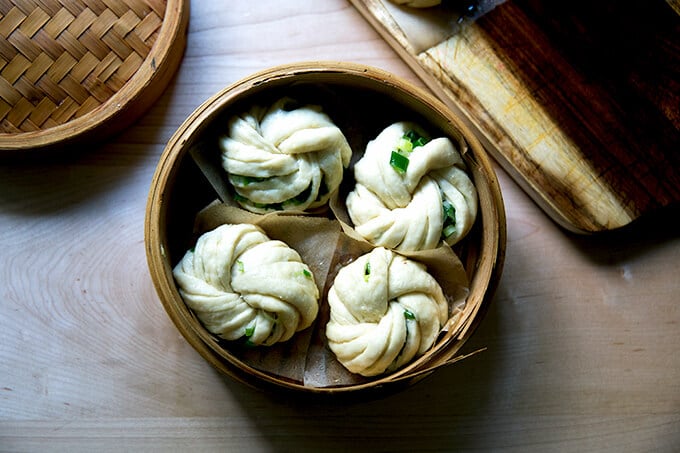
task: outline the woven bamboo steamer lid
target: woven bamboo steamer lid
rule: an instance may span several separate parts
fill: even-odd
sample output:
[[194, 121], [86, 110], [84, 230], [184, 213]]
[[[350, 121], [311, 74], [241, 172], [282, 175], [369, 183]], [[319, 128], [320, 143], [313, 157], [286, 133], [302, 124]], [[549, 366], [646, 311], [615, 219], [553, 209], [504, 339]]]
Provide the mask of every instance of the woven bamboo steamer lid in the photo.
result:
[[[321, 61], [296, 63], [274, 67], [254, 74], [227, 87], [206, 101], [189, 116], [169, 141], [160, 159], [152, 180], [147, 202], [145, 225], [145, 245], [150, 274], [161, 303], [178, 330], [203, 358], [224, 374], [256, 388], [276, 391], [287, 390], [299, 395], [363, 395], [368, 392], [397, 390], [417, 382], [437, 369], [454, 363], [461, 359], [460, 350], [481, 321], [493, 296], [501, 274], [505, 255], [506, 233], [504, 205], [495, 172], [486, 152], [468, 128], [435, 97], [404, 80], [382, 70], [353, 63]], [[343, 101], [353, 98], [354, 105], [361, 105], [367, 93], [373, 95], [370, 102], [385, 100], [426, 119], [434, 126], [450, 136], [462, 136], [469, 148], [466, 157], [469, 172], [477, 188], [479, 197], [479, 213], [477, 222], [468, 236], [463, 260], [470, 282], [470, 291], [463, 315], [456, 328], [441, 336], [431, 350], [409, 365], [394, 373], [350, 385], [317, 387], [269, 373], [243, 362], [220, 343], [218, 339], [207, 331], [181, 298], [171, 271], [191, 245], [195, 215], [217, 195], [192, 156], [194, 149], [205, 149], [206, 136], [214, 135], [227, 118], [264, 98], [276, 98], [287, 93], [293, 87], [306, 89], [321, 89], [330, 92], [341, 88]]]
[[0, 157], [25, 155], [35, 151], [45, 151], [101, 139], [130, 125], [158, 98], [169, 82], [181, 60], [185, 46], [189, 13], [187, 0], [12, 0], [0, 3]]

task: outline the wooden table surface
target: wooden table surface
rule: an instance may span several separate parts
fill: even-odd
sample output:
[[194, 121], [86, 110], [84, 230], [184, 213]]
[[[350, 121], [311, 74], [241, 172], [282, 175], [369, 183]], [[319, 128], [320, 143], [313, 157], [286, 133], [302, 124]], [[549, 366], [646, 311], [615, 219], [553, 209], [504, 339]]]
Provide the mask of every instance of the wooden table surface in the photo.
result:
[[625, 230], [594, 237], [574, 236], [554, 224], [499, 168], [498, 173], [506, 204], [508, 225], [507, 259], [500, 286], [487, 315], [464, 351], [485, 347], [486, 351], [454, 365], [397, 394], [359, 401], [315, 401], [262, 393], [220, 375], [198, 355], [178, 333], [161, 306], [147, 270], [143, 232], [146, 199], [151, 178], [166, 141], [189, 114], [213, 93], [248, 74], [277, 64], [320, 59], [346, 60], [383, 68], [422, 86], [420, 81], [346, 0], [306, 2], [192, 0], [188, 47], [177, 77], [152, 109], [129, 130], [106, 143], [68, 157], [19, 163], [0, 163], [0, 451], [348, 451], [678, 451], [680, 444], [680, 231], [677, 208], [643, 219]]

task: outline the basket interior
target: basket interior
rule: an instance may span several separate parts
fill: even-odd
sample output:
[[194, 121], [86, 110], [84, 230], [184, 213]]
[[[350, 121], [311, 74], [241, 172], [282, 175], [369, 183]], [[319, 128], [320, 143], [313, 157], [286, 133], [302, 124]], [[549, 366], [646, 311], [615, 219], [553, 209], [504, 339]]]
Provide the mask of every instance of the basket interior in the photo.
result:
[[[246, 90], [229, 90], [207, 102], [207, 107], [200, 113], [191, 117], [180, 129], [166, 149], [167, 160], [162, 163], [155, 178], [156, 189], [152, 188], [147, 222], [158, 222], [150, 228], [159, 234], [147, 239], [158, 240], [163, 251], [160, 273], [154, 272], [154, 244], [149, 244], [152, 273], [163, 303], [170, 316], [185, 336], [203, 356], [222, 371], [251, 384], [272, 384], [290, 389], [332, 392], [382, 386], [390, 382], [403, 381], [411, 376], [419, 376], [429, 363], [443, 364], [459, 350], [484, 313], [483, 307], [493, 290], [502, 259], [504, 240], [504, 220], [502, 212], [497, 212], [500, 201], [492, 169], [472, 159], [471, 176], [480, 190], [481, 211], [478, 220], [470, 233], [455, 249], [465, 266], [471, 283], [471, 305], [464, 319], [464, 331], [442, 336], [432, 350], [405, 368], [390, 375], [363, 379], [342, 388], [310, 388], [304, 381], [263, 371], [241, 360], [241, 351], [207, 332], [184, 304], [175, 286], [171, 270], [196, 240], [194, 221], [198, 212], [218, 196], [189, 151], [198, 148], [211, 159], [219, 159], [217, 139], [224, 130], [227, 119], [257, 103], [266, 104], [282, 96], [292, 96], [299, 100], [320, 104], [342, 130], [356, 153], [383, 128], [395, 121], [407, 119], [425, 124], [433, 135], [447, 135], [456, 141], [465, 139], [456, 125], [423, 102], [415, 101], [409, 92], [370, 78], [333, 73], [311, 73], [254, 83]], [[163, 201], [162, 206], [155, 204], [154, 190]], [[321, 329], [318, 323], [309, 329]]]

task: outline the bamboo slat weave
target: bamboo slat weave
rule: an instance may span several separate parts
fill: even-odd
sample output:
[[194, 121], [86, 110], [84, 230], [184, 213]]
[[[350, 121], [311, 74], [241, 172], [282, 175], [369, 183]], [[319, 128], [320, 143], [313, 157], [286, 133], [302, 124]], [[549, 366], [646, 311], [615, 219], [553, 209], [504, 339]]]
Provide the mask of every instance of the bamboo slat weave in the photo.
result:
[[167, 0], [0, 0], [0, 134], [13, 134], [44, 130], [67, 123], [92, 111], [107, 101], [132, 78], [145, 60], [158, 36], [166, 9]]

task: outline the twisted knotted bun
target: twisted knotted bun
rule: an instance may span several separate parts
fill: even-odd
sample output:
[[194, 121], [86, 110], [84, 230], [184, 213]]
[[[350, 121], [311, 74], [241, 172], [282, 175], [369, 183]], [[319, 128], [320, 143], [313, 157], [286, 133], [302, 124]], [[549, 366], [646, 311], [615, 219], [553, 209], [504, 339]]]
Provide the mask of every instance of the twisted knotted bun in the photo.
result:
[[421, 264], [383, 248], [378, 248], [362, 256], [339, 271], [328, 294], [330, 309], [330, 320], [325, 328], [329, 346], [341, 364], [351, 372], [367, 376], [372, 376], [397, 369], [423, 353], [432, 346], [441, 328], [448, 318], [448, 305], [440, 286]]
[[368, 144], [364, 155], [354, 166], [356, 185], [354, 190], [348, 194], [346, 201], [348, 212], [357, 232], [374, 245], [405, 251], [423, 250], [436, 248], [442, 239], [451, 246], [467, 234], [474, 222], [477, 211], [477, 192], [466, 172], [466, 166], [460, 154], [447, 137], [428, 139], [422, 129], [413, 123], [399, 122], [389, 126]]
[[233, 117], [229, 122], [228, 134], [221, 139], [222, 165], [236, 194], [235, 198], [242, 207], [256, 213], [263, 213], [274, 210], [302, 210], [322, 206], [341, 183], [344, 170], [350, 163], [351, 149], [343, 133], [317, 105], [300, 105], [288, 98], [277, 100], [269, 109], [257, 106], [242, 115]]
[[209, 331], [227, 340], [235, 340], [246, 336], [249, 342], [256, 345], [270, 345], [290, 339], [294, 333], [311, 325], [317, 315], [319, 292], [311, 272], [298, 253], [283, 242], [269, 239], [258, 227], [247, 224], [223, 225], [200, 236], [193, 250], [188, 251], [173, 271], [181, 296]]

